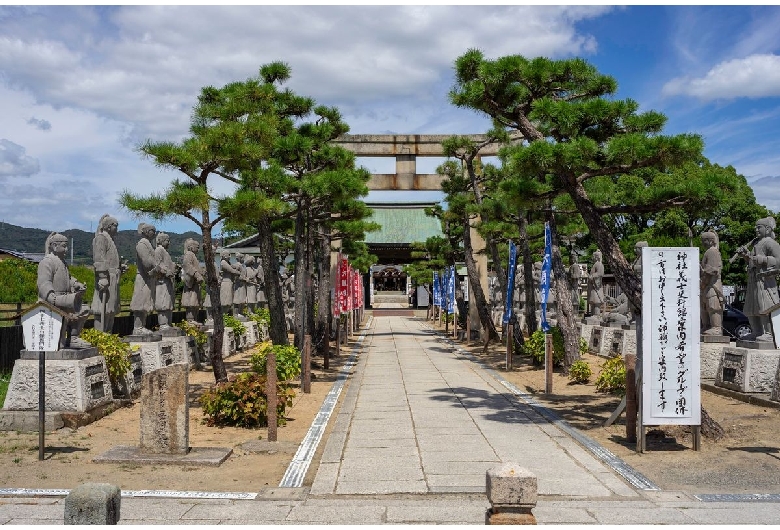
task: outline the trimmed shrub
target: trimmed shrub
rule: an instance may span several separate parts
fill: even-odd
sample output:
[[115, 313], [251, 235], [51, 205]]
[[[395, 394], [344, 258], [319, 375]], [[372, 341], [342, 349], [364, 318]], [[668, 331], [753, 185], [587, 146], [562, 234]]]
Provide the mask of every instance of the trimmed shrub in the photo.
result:
[[233, 329], [236, 337], [237, 337], [246, 333], [246, 326], [239, 320], [234, 316], [230, 314], [223, 314], [223, 321], [225, 326]]
[[131, 351], [139, 347], [134, 348], [128, 343], [122, 341], [119, 335], [109, 333], [94, 329], [83, 329], [79, 337], [96, 347], [98, 351], [104, 358], [111, 383], [115, 386], [121, 382], [131, 367], [130, 356]]
[[[205, 417], [203, 421], [210, 426], [232, 426], [248, 428], [256, 428], [268, 426], [268, 418], [266, 386], [266, 377], [259, 374], [250, 372], [231, 377], [227, 382], [218, 383], [213, 389], [209, 389], [201, 396], [200, 400]], [[294, 394], [293, 390], [282, 383], [277, 383], [277, 424], [283, 426], [286, 422], [285, 413], [288, 408], [292, 406]]]
[[617, 356], [609, 359], [602, 365], [595, 384], [597, 391], [618, 395], [622, 397], [626, 391], [626, 370], [625, 365], [621, 356]]
[[264, 341], [250, 357], [250, 365], [253, 371], [262, 375], [266, 375], [266, 362], [268, 353], [272, 351], [276, 357], [276, 366], [277, 380], [280, 382], [289, 382], [301, 374], [301, 353], [295, 346], [289, 345], [274, 345], [269, 341]]
[[592, 374], [592, 370], [586, 361], [582, 360], [578, 360], [571, 364], [569, 374], [569, 378], [573, 383], [584, 384], [588, 382]]

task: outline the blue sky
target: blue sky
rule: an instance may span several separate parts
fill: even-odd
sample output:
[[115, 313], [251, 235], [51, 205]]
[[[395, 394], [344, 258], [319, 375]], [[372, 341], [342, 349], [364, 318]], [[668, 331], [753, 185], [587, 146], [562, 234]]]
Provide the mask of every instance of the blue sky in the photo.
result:
[[[485, 132], [489, 121], [471, 111], [455, 108], [447, 102], [454, 59], [470, 48], [479, 48], [490, 58], [511, 54], [557, 58], [580, 56], [619, 81], [618, 97], [638, 100], [642, 110], [656, 110], [668, 115], [667, 133], [695, 132], [704, 136], [707, 157], [716, 164], [734, 166], [753, 185], [758, 201], [777, 212], [780, 204], [780, 6], [658, 6], [256, 6], [207, 7], [149, 6], [0, 6], [0, 221], [50, 230], [93, 229], [103, 212], [118, 216], [121, 229], [135, 229], [139, 220], [119, 207], [116, 196], [125, 188], [144, 193], [163, 190], [178, 174], [156, 168], [134, 149], [146, 139], [178, 141], [187, 135], [189, 113], [202, 86], [222, 84], [255, 76], [260, 65], [279, 59], [291, 65], [293, 73], [289, 87], [322, 103], [339, 107], [354, 134], [451, 134]], [[359, 160], [375, 173], [392, 172], [392, 160]], [[181, 232], [197, 227], [184, 219], [157, 224], [159, 229]], [[439, 160], [418, 161], [418, 172], [432, 172]], [[404, 200], [428, 200], [432, 196], [415, 194]], [[225, 194], [231, 190], [225, 185], [214, 190]]]

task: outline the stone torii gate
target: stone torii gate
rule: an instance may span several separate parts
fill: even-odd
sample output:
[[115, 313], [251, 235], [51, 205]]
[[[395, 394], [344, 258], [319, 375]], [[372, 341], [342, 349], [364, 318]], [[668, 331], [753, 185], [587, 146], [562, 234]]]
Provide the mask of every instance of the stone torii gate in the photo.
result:
[[[331, 143], [353, 152], [357, 157], [394, 157], [396, 161], [396, 172], [392, 174], [373, 174], [368, 183], [369, 190], [423, 191], [440, 191], [443, 176], [436, 174], [418, 174], [416, 170], [416, 157], [444, 157], [442, 142], [454, 135], [356, 135], [344, 134]], [[485, 241], [472, 226], [471, 233], [471, 241], [483, 291], [487, 286], [487, 258], [482, 251], [485, 247]], [[469, 317], [472, 330], [481, 330], [479, 319], [475, 304], [470, 304]], [[500, 144], [488, 144], [480, 152], [480, 156], [497, 156]], [[487, 135], [463, 135], [477, 142], [484, 142]], [[469, 282], [469, 300], [474, 300], [472, 286]], [[334, 246], [340, 246], [340, 242], [334, 241]]]

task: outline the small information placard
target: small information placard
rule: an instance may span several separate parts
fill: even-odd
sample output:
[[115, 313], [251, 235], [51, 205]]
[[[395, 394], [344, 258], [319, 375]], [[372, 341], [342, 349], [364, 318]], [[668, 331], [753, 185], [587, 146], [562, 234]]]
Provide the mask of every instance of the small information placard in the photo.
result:
[[22, 315], [21, 319], [23, 330], [24, 343], [27, 351], [36, 352], [52, 352], [59, 350], [59, 343], [63, 322], [63, 315], [58, 311], [47, 304], [39, 303]]
[[677, 424], [682, 425], [701, 425], [700, 370], [700, 328], [699, 255], [697, 248], [659, 247], [645, 247], [642, 252], [643, 288], [643, 300], [642, 323], [643, 328], [642, 391], [642, 424], [647, 425]]

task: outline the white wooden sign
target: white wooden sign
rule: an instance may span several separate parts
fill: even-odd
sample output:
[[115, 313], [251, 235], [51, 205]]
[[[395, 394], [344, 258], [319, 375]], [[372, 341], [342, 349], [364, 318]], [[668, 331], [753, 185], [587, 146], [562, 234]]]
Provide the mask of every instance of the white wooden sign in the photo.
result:
[[59, 348], [59, 343], [63, 322], [63, 315], [46, 304], [39, 303], [22, 315], [21, 319], [23, 330], [24, 343], [27, 351], [38, 352], [57, 351]]
[[700, 357], [699, 252], [697, 248], [665, 247], [644, 247], [642, 253], [642, 295], [643, 300], [642, 317], [643, 350], [642, 369], [642, 425], [661, 425], [668, 424], [701, 425]]

